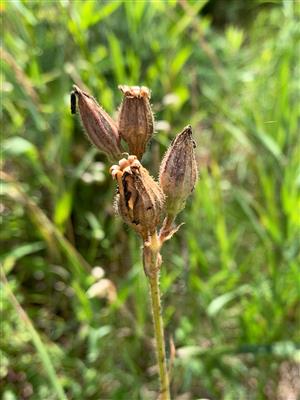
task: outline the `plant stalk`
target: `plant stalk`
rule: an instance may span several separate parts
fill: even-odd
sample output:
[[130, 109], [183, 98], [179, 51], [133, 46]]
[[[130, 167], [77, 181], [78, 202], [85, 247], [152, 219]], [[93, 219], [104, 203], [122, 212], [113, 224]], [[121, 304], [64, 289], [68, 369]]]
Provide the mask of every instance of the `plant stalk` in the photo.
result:
[[161, 258], [159, 251], [160, 245], [157, 235], [155, 234], [151, 239], [149, 244], [144, 246], [144, 268], [149, 282], [151, 299], [151, 305], [156, 345], [157, 365], [158, 363], [160, 382], [160, 395], [159, 400], [171, 400], [170, 391], [169, 376], [166, 359], [164, 333], [163, 326], [162, 313], [159, 284], [159, 273]]
[[160, 383], [160, 400], [170, 400], [169, 377], [167, 367], [165, 349], [164, 338], [163, 323], [161, 313], [160, 293], [159, 286], [159, 274], [158, 272], [153, 276], [149, 277], [152, 311], [154, 328], [155, 334], [157, 354], [157, 360], [159, 369]]

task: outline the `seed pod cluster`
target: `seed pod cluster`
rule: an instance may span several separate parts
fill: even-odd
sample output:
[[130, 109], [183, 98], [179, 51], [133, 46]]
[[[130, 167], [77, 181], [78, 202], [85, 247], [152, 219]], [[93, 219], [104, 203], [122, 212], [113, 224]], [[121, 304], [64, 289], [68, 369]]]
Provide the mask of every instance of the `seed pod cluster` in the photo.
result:
[[110, 169], [113, 178], [117, 180], [118, 186], [118, 192], [116, 200], [118, 211], [124, 221], [140, 234], [145, 242], [153, 235], [160, 221], [164, 203], [164, 195], [158, 184], [149, 174], [147, 170], [141, 165], [136, 156], [131, 155], [126, 159], [124, 158], [119, 161], [118, 165], [113, 165]]
[[159, 178], [160, 185], [166, 197], [166, 211], [168, 216], [175, 218], [176, 215], [184, 208], [186, 200], [193, 190], [197, 180], [198, 174], [194, 150], [195, 146], [192, 136], [192, 129], [190, 125], [187, 125], [180, 134], [178, 134], [171, 144], [165, 155], [161, 164]]
[[194, 150], [195, 143], [192, 137], [192, 129], [190, 125], [186, 127], [176, 136], [166, 153], [160, 166], [159, 183], [155, 182], [146, 169], [141, 165], [140, 161], [153, 134], [154, 130], [154, 124], [150, 101], [150, 91], [147, 87], [119, 85], [119, 88], [123, 94], [123, 99], [119, 112], [117, 123], [107, 114], [94, 98], [74, 85], [74, 89], [71, 95], [71, 112], [76, 114], [76, 105], [78, 104], [80, 116], [84, 127], [90, 140], [112, 160], [119, 160], [124, 153], [121, 144], [121, 138], [126, 142], [131, 155], [120, 160], [118, 164], [113, 165], [110, 170], [113, 177], [118, 182], [117, 208], [124, 221], [135, 229], [142, 237], [145, 242], [156, 232], [163, 210], [166, 216], [160, 234], [161, 242], [171, 237], [178, 228], [172, 226], [175, 217], [184, 207], [187, 199], [193, 190], [197, 180], [198, 174]]

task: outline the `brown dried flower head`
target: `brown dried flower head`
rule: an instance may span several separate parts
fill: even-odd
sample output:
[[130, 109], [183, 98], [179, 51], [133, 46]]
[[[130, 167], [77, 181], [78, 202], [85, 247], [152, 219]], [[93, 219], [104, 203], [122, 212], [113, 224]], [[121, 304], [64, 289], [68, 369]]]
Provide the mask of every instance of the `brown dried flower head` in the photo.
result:
[[119, 113], [118, 124], [119, 132], [123, 139], [127, 142], [130, 153], [136, 155], [138, 159], [141, 159], [145, 151], [146, 146], [153, 134], [154, 130], [154, 121], [150, 103], [150, 90], [146, 87], [120, 85], [119, 88], [124, 96]]
[[164, 195], [157, 182], [156, 183], [146, 170], [134, 155], [129, 155], [127, 159], [124, 158], [119, 161], [118, 165], [113, 165], [110, 169], [113, 178], [117, 180], [118, 186], [117, 205], [119, 213], [125, 222], [136, 230], [142, 237], [145, 242], [155, 232], [156, 228], [159, 223], [164, 204]]
[[76, 104], [74, 94], [77, 98], [79, 111], [82, 122], [88, 137], [93, 144], [100, 150], [106, 154], [111, 160], [118, 160], [120, 157], [123, 151], [120, 144], [120, 136], [115, 122], [96, 101], [93, 97], [80, 89], [76, 85], [72, 85], [74, 90], [71, 94], [71, 105], [72, 113], [75, 113], [76, 109]]
[[164, 157], [161, 163], [159, 181], [161, 187], [166, 197], [165, 207], [168, 215], [175, 218], [176, 215], [184, 208], [186, 200], [193, 190], [198, 177], [197, 163], [196, 162], [194, 149], [196, 146], [192, 136], [192, 129], [190, 125], [187, 125], [180, 134], [178, 134], [171, 144]]

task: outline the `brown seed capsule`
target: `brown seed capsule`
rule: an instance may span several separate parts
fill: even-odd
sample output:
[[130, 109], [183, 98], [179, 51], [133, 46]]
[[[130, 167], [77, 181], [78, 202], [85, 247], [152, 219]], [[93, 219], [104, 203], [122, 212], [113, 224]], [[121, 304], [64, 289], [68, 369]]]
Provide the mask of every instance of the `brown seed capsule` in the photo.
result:
[[113, 177], [118, 183], [117, 205], [119, 213], [125, 222], [136, 230], [142, 237], [145, 242], [149, 237], [153, 235], [159, 223], [164, 203], [164, 195], [158, 184], [153, 179], [145, 168], [141, 165], [136, 156], [128, 156], [127, 160], [124, 158], [120, 160], [118, 165], [114, 165], [109, 169]]
[[178, 134], [171, 144], [164, 157], [161, 164], [159, 180], [161, 188], [166, 196], [165, 207], [169, 217], [173, 218], [184, 208], [186, 200], [193, 190], [197, 180], [198, 174], [194, 150], [195, 146], [192, 136], [192, 129], [190, 125], [187, 125], [180, 134]]
[[119, 88], [124, 96], [119, 113], [118, 124], [119, 132], [123, 139], [127, 142], [130, 153], [136, 155], [138, 159], [141, 159], [145, 151], [146, 146], [153, 134], [154, 130], [154, 121], [150, 103], [150, 90], [146, 87], [120, 85]]
[[[94, 145], [108, 156], [112, 160], [118, 160], [123, 151], [120, 144], [120, 136], [118, 132], [117, 125], [114, 120], [110, 117], [96, 101], [93, 97], [84, 92], [75, 85], [73, 85], [74, 90], [71, 94], [75, 94], [78, 100], [78, 106], [81, 119], [88, 137]], [[73, 109], [74, 107], [74, 98], [73, 100]]]

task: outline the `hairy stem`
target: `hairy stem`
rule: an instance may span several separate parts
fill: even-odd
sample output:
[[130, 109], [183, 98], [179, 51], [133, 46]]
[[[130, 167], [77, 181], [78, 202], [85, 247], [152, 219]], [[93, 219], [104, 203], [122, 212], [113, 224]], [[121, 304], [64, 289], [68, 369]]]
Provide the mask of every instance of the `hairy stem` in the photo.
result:
[[170, 400], [169, 376], [167, 366], [165, 348], [162, 314], [160, 297], [159, 280], [159, 270], [161, 261], [161, 257], [159, 253], [159, 241], [156, 234], [151, 239], [150, 243], [144, 246], [144, 268], [149, 282], [151, 298], [151, 304], [156, 344], [157, 360], [159, 370], [160, 384], [160, 395], [159, 400]]

